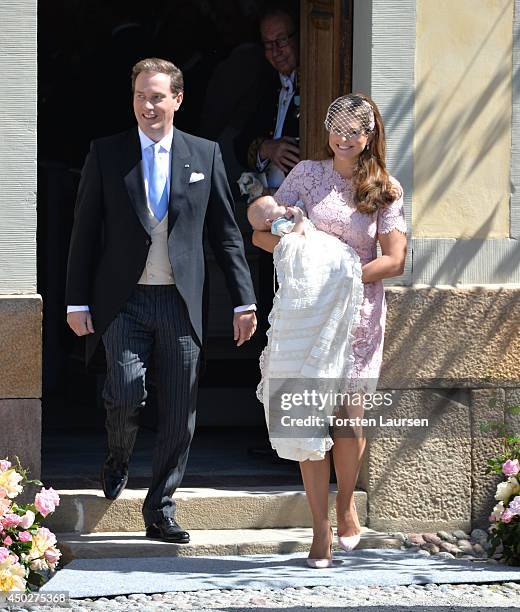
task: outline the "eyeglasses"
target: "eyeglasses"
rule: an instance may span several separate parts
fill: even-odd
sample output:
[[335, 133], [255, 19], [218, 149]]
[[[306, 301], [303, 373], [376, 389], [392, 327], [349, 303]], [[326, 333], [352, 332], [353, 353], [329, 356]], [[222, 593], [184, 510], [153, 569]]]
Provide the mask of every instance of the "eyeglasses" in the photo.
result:
[[290, 39], [294, 37], [296, 32], [293, 32], [287, 36], [283, 37], [270, 41], [263, 41], [264, 50], [268, 51], [272, 51], [275, 47], [275, 46], [279, 49], [286, 47], [289, 43]]

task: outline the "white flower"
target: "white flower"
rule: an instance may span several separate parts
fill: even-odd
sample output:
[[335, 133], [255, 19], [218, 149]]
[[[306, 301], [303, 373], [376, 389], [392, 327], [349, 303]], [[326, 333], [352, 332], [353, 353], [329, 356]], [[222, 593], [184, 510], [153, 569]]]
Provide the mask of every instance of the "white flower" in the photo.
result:
[[15, 469], [11, 468], [4, 471], [0, 471], [0, 491], [3, 490], [8, 498], [13, 498], [23, 491], [23, 487], [19, 484], [23, 477]]
[[263, 173], [243, 172], [237, 182], [239, 186], [241, 195], [248, 195], [248, 203], [257, 197], [261, 196], [267, 186], [267, 182]]
[[11, 555], [0, 563], [0, 592], [13, 591], [25, 591], [26, 582], [25, 579], [25, 570], [22, 565], [17, 562], [16, 558]]
[[39, 527], [33, 535], [31, 549], [29, 552], [29, 559], [34, 560], [43, 558], [45, 551], [56, 544], [56, 536], [48, 529], [44, 527]]
[[506, 481], [498, 484], [496, 493], [495, 498], [497, 500], [501, 500], [505, 502], [513, 495], [520, 492], [520, 486], [516, 477], [512, 476]]
[[499, 520], [504, 510], [504, 505], [503, 501], [500, 501], [493, 509], [493, 510], [490, 516], [490, 520]]
[[36, 571], [46, 570], [48, 569], [48, 565], [45, 559], [39, 559], [39, 558], [30, 562], [29, 567], [31, 570]]

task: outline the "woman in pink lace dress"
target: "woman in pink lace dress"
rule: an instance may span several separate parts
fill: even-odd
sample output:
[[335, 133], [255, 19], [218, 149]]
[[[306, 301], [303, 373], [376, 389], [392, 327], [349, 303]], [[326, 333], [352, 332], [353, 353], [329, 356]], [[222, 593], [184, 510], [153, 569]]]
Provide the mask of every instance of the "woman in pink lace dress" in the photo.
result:
[[[381, 366], [386, 310], [382, 279], [402, 275], [406, 253], [406, 227], [403, 212], [403, 192], [398, 182], [386, 172], [384, 129], [381, 116], [374, 102], [362, 94], [350, 95], [336, 99], [329, 108], [325, 122], [329, 135], [327, 149], [329, 158], [319, 161], [304, 160], [294, 167], [274, 196], [280, 203], [295, 204], [297, 200], [303, 200], [309, 218], [317, 228], [337, 237], [355, 249], [361, 259], [364, 293], [360, 321], [356, 329], [353, 346], [354, 358], [354, 379], [377, 380]], [[366, 441], [359, 430], [355, 436], [334, 436], [333, 452], [338, 488], [336, 501], [337, 531], [340, 546], [349, 552], [358, 544], [361, 529], [354, 503], [354, 490]], [[331, 565], [333, 536], [328, 517], [328, 498], [330, 474], [330, 462], [328, 454], [323, 460], [300, 462], [302, 476], [313, 518], [313, 541], [308, 560], [310, 567], [327, 567]], [[253, 243], [271, 253], [280, 238], [264, 232], [254, 232]], [[382, 255], [377, 257], [376, 242], [380, 244]]]

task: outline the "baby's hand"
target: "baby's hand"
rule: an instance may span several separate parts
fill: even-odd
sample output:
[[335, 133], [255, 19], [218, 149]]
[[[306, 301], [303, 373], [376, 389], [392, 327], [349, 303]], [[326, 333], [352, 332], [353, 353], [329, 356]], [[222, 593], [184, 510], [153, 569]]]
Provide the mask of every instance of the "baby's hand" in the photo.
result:
[[300, 207], [296, 206], [291, 206], [287, 208], [287, 212], [285, 216], [288, 218], [292, 218], [294, 221], [296, 223], [303, 220], [304, 216], [303, 210]]

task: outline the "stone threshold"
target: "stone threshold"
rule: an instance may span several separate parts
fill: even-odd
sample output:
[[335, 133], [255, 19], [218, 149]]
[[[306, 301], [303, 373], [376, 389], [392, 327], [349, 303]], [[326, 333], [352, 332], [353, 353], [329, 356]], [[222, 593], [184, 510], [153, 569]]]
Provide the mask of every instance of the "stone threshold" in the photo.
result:
[[[301, 486], [285, 486], [279, 487], [229, 488], [180, 488], [174, 493], [177, 506], [176, 518], [185, 530], [221, 530], [299, 528], [311, 527], [312, 521], [304, 490]], [[61, 501], [55, 513], [46, 520], [46, 527], [57, 533], [73, 533], [134, 532], [145, 531], [141, 512], [147, 489], [125, 489], [117, 500], [107, 500], [101, 490], [70, 490], [58, 490]], [[361, 526], [365, 526], [367, 521], [367, 494], [363, 491], [355, 491], [354, 498]], [[335, 490], [331, 487], [329, 498], [329, 514], [331, 522], [335, 525]]]
[[[114, 532], [79, 534], [57, 534], [59, 547], [63, 555], [59, 565], [65, 565], [74, 559], [103, 558], [191, 556], [217, 556], [263, 554], [286, 554], [309, 551], [312, 540], [312, 528], [289, 528], [285, 529], [238, 529], [190, 530], [191, 541], [187, 544], [168, 543], [147, 538], [143, 532]], [[401, 541], [389, 534], [377, 532], [362, 526], [361, 539], [357, 549], [400, 549]], [[335, 542], [334, 549], [341, 550]]]

